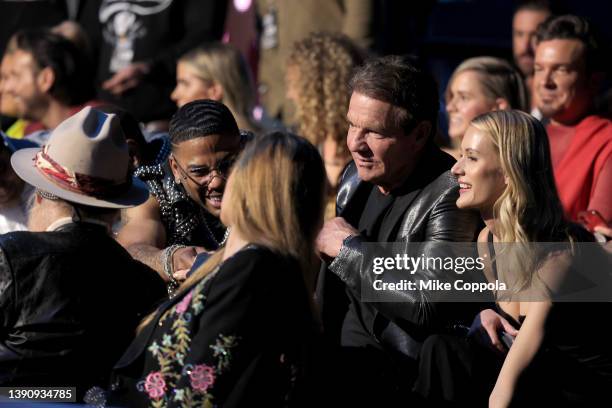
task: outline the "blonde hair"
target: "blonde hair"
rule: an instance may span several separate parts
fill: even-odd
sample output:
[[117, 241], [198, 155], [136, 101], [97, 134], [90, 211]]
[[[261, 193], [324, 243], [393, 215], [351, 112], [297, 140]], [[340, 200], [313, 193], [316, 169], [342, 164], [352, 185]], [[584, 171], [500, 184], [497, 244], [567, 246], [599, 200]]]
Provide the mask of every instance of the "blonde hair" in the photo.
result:
[[528, 114], [517, 110], [505, 110], [486, 113], [477, 117], [471, 122], [471, 126], [485, 133], [490, 139], [499, 155], [501, 168], [507, 180], [506, 188], [494, 204], [493, 213], [495, 220], [495, 233], [501, 243], [517, 243], [516, 250], [521, 251], [524, 256], [507, 256], [505, 259], [515, 264], [511, 268], [512, 274], [516, 279], [516, 290], [523, 289], [532, 284], [532, 275], [542, 258], [532, 243], [543, 242], [572, 241], [555, 184], [547, 134], [545, 129], [539, 120]]
[[[263, 246], [281, 255], [291, 257], [299, 262], [304, 281], [310, 293], [314, 292], [314, 274], [317, 261], [314, 246], [315, 239], [322, 225], [324, 205], [324, 191], [325, 171], [322, 160], [316, 148], [303, 138], [284, 132], [272, 132], [249, 143], [239, 157], [231, 172], [232, 188], [224, 197], [224, 205], [231, 205], [231, 228], [237, 230], [244, 239], [250, 243]], [[224, 252], [222, 247], [183, 282], [177, 293], [179, 297], [194, 284], [200, 281], [212, 272], [222, 263]], [[138, 333], [153, 320], [155, 315], [154, 311], [144, 319], [137, 328]], [[310, 304], [315, 316], [314, 304]]]
[[516, 109], [524, 111], [528, 111], [529, 107], [529, 103], [527, 90], [521, 74], [508, 62], [500, 58], [485, 56], [468, 59], [462, 62], [454, 71], [449, 80], [445, 95], [447, 101], [451, 100], [451, 86], [455, 78], [462, 72], [471, 71], [477, 73], [479, 78], [479, 82], [486, 97], [492, 100], [499, 98], [505, 99], [508, 103], [511, 109]]
[[[316, 261], [314, 242], [322, 223], [323, 212], [325, 172], [321, 158], [316, 148], [303, 138], [284, 132], [274, 132], [250, 142], [238, 159], [232, 171], [232, 187], [224, 198], [224, 205], [231, 205], [231, 228], [237, 230], [246, 241], [266, 247], [281, 255], [293, 257], [300, 262], [307, 286], [312, 290], [314, 283], [310, 274]], [[216, 254], [184, 283], [185, 287], [201, 279], [213, 270], [221, 262], [222, 254]]]
[[219, 43], [211, 43], [203, 47], [194, 49], [181, 57], [178, 62], [186, 64], [193, 68], [200, 79], [219, 84], [223, 90], [223, 96], [221, 102], [227, 106], [235, 117], [240, 128], [257, 132], [261, 131], [261, 127], [252, 116], [256, 100], [254, 84], [247, 64], [241, 53], [231, 45]]
[[348, 123], [346, 119], [350, 97], [349, 82], [354, 68], [363, 63], [363, 55], [357, 46], [347, 37], [341, 34], [325, 32], [315, 32], [306, 38], [295, 43], [287, 62], [287, 66], [296, 67], [299, 73], [296, 85], [297, 90], [296, 113], [298, 124], [298, 133], [316, 146], [322, 144], [326, 137], [331, 136], [336, 143], [338, 156], [348, 157], [349, 155], [345, 140], [348, 129]]

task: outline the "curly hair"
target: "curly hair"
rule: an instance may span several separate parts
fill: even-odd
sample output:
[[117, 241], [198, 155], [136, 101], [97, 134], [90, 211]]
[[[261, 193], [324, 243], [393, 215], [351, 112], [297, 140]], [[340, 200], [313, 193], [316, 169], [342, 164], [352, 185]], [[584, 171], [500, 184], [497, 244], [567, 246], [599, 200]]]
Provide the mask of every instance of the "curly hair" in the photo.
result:
[[342, 156], [349, 156], [345, 141], [348, 128], [348, 123], [346, 119], [350, 97], [349, 84], [353, 70], [363, 62], [364, 56], [361, 50], [347, 37], [341, 34], [324, 32], [315, 32], [306, 38], [295, 43], [288, 60], [288, 66], [297, 68], [299, 74], [296, 79], [296, 114], [298, 122], [298, 133], [316, 146], [320, 145], [330, 135], [338, 146], [337, 155]]

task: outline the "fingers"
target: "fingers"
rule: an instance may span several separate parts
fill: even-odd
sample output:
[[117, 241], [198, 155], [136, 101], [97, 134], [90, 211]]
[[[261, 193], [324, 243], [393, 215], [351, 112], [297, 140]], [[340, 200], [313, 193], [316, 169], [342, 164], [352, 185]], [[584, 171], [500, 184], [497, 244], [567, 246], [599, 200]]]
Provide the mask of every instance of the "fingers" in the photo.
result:
[[180, 281], [184, 281], [187, 277], [187, 273], [188, 273], [190, 269], [182, 269], [174, 272], [173, 276], [176, 280]]
[[120, 70], [114, 75], [109, 79], [103, 82], [102, 84], [102, 88], [106, 90], [109, 90], [118, 86], [125, 81], [130, 77], [127, 71], [123, 70]]
[[131, 78], [124, 81], [114, 85], [103, 88], [108, 91], [114, 95], [120, 95], [124, 93], [126, 91], [130, 89], [134, 88], [139, 84], [139, 80], [134, 78]]
[[489, 337], [491, 346], [496, 350], [502, 353], [506, 351], [504, 346], [500, 340], [496, 330], [493, 326], [483, 326], [487, 333]]
[[184, 269], [190, 269], [194, 261], [197, 254], [194, 247], [184, 247], [186, 248], [181, 248], [176, 251], [173, 256], [173, 260], [174, 270], [177, 271]]
[[140, 80], [138, 75], [138, 71], [129, 67], [119, 71], [112, 77], [106, 81], [102, 83], [102, 89], [106, 90], [115, 95], [119, 95], [128, 90], [135, 87], [139, 84]]
[[505, 332], [513, 336], [514, 338], [518, 334], [518, 330], [517, 330], [505, 319], [500, 317], [500, 321]]
[[601, 226], [601, 225], [594, 228], [595, 231], [600, 233], [608, 237], [612, 237], [612, 227]]

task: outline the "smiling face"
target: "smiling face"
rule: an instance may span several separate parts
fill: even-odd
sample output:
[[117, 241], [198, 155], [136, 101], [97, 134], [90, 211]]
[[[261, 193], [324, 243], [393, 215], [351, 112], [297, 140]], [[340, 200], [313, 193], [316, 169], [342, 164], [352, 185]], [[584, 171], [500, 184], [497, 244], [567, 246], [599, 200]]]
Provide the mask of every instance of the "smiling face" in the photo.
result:
[[416, 163], [425, 144], [427, 137], [418, 133], [429, 132], [430, 126], [422, 126], [423, 122], [407, 135], [397, 122], [398, 108], [388, 103], [354, 92], [351, 97], [347, 118], [349, 125], [347, 144], [361, 179], [375, 184], [385, 193], [400, 185], [410, 174]]
[[13, 54], [6, 54], [2, 59], [0, 66], [0, 113], [7, 116], [16, 117], [18, 113], [14, 98], [9, 94], [3, 91], [5, 79], [7, 81], [10, 74], [13, 58]]
[[173, 146], [172, 155], [170, 159], [170, 164], [175, 180], [179, 180], [190, 198], [200, 205], [213, 215], [219, 217], [221, 209], [222, 198], [231, 166], [240, 150], [240, 135], [231, 136], [209, 135], [185, 141]]
[[472, 119], [479, 115], [490, 111], [496, 108], [496, 101], [486, 95], [482, 89], [480, 84], [479, 73], [470, 70], [466, 70], [456, 75], [449, 87], [449, 91], [447, 95], [446, 109], [449, 117], [449, 126], [448, 133], [451, 138], [459, 138], [463, 137]]
[[541, 42], [536, 48], [534, 83], [534, 87], [537, 94], [538, 108], [544, 116], [556, 122], [571, 124], [584, 117], [590, 106], [594, 92], [590, 77], [587, 72], [585, 60], [585, 47], [583, 43], [574, 39], [555, 39]]
[[179, 108], [192, 101], [200, 99], [211, 99], [218, 100], [213, 93], [213, 85], [212, 81], [202, 79], [197, 73], [195, 69], [185, 62], [179, 62], [177, 65], [177, 71], [176, 78], [177, 84], [171, 95], [171, 99], [176, 103]]
[[232, 219], [233, 215], [232, 210], [232, 206], [228, 199], [231, 195], [233, 182], [232, 180], [232, 176], [230, 175], [227, 180], [225, 188], [219, 217], [224, 226], [232, 227]]
[[41, 72], [37, 67], [31, 53], [20, 50], [16, 50], [12, 55], [12, 57], [5, 76], [3, 73], [2, 90], [2, 95], [13, 101], [14, 110], [18, 117], [33, 120], [40, 120], [42, 113], [47, 105], [48, 96], [46, 95], [45, 90], [41, 88]]
[[460, 187], [460, 196], [456, 203], [458, 208], [465, 209], [477, 209], [484, 213], [490, 213], [495, 203], [505, 190], [506, 182], [501, 166], [498, 152], [489, 136], [484, 132], [470, 126], [467, 131], [461, 143], [461, 157], [451, 170], [458, 180]]

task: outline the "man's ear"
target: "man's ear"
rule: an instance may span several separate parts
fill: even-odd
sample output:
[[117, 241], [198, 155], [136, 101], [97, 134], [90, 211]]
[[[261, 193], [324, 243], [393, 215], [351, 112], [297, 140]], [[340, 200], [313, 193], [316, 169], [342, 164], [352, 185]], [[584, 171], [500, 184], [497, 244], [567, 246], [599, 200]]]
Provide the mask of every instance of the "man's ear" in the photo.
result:
[[135, 140], [131, 139], [126, 139], [126, 143], [128, 147], [128, 152], [131, 160], [135, 168], [139, 166], [141, 164], [139, 158], [139, 152], [138, 145]]
[[36, 81], [38, 88], [44, 93], [48, 93], [53, 86], [55, 79], [55, 74], [52, 68], [48, 67], [45, 67], [37, 74]]
[[423, 147], [427, 142], [429, 138], [431, 133], [432, 127], [431, 123], [428, 121], [422, 121], [414, 128], [413, 133], [415, 138], [416, 144], [419, 149]]
[[495, 100], [495, 110], [505, 110], [510, 109], [510, 105], [506, 99], [500, 97]]
[[172, 171], [174, 180], [178, 182], [182, 177], [177, 165], [176, 160], [175, 160], [173, 155], [171, 153], [168, 159], [171, 171]]

